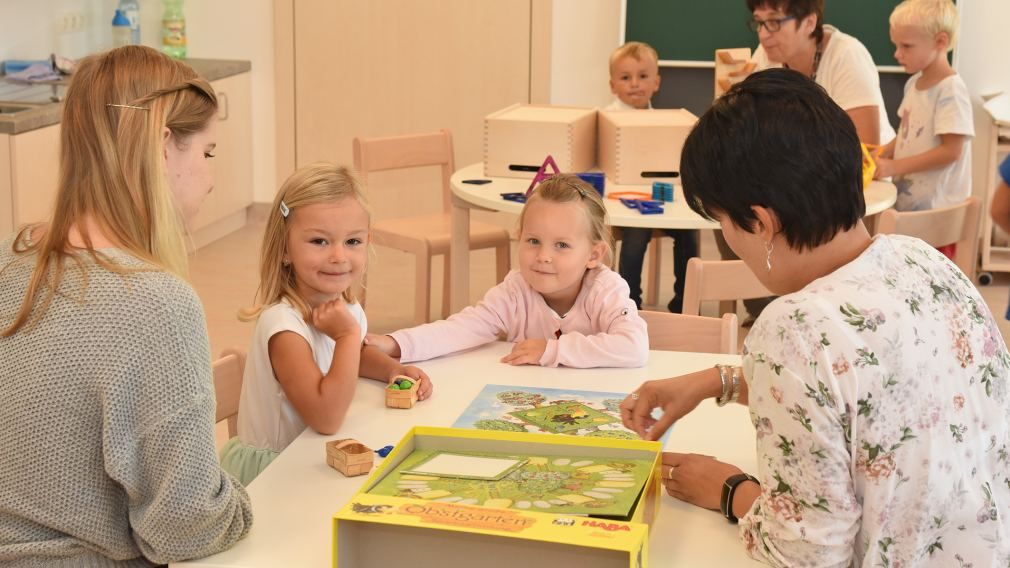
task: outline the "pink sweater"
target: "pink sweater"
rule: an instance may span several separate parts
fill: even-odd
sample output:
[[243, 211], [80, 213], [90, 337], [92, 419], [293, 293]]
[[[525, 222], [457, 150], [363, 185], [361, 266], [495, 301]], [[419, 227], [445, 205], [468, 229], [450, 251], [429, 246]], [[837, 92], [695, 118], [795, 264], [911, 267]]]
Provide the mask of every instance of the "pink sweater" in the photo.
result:
[[503, 333], [511, 343], [529, 339], [547, 339], [546, 349], [539, 362], [541, 366], [555, 367], [561, 365], [580, 368], [605, 367], [636, 367], [644, 365], [648, 359], [649, 344], [646, 323], [638, 314], [635, 304], [630, 298], [628, 285], [620, 276], [607, 267], [587, 270], [574, 305], [565, 316], [559, 316], [546, 303], [542, 296], [528, 285], [517, 269], [510, 272], [502, 283], [489, 290], [481, 301], [443, 320], [395, 332], [391, 335], [400, 346], [402, 363], [425, 360], [492, 342]]

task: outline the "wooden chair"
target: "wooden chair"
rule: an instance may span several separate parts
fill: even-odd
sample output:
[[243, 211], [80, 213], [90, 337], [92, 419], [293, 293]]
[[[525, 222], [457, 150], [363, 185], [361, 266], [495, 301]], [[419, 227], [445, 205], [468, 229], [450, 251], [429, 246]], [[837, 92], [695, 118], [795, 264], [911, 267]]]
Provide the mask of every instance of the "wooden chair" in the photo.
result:
[[639, 313], [648, 325], [649, 347], [653, 350], [684, 351], [688, 352], [738, 354], [738, 319], [735, 313], [728, 313], [719, 318], [677, 314], [655, 311], [640, 311]]
[[773, 295], [757, 278], [742, 260], [730, 260], [706, 261], [693, 257], [688, 263], [684, 292], [683, 315], [699, 315], [701, 301], [720, 300], [720, 313], [731, 312], [735, 314], [735, 301], [769, 296]]
[[237, 417], [244, 370], [246, 359], [245, 351], [235, 348], [222, 350], [221, 357], [212, 363], [216, 403], [216, 413], [215, 422], [228, 421], [228, 437], [237, 436]]
[[899, 212], [893, 209], [888, 209], [880, 214], [877, 226], [877, 234], [898, 234], [918, 237], [934, 247], [939, 247], [951, 244], [957, 244], [954, 262], [970, 280], [974, 280], [978, 260], [979, 226], [981, 218], [981, 201], [972, 195], [961, 204], [939, 209], [909, 212]]
[[[455, 170], [452, 138], [448, 129], [430, 133], [376, 138], [355, 138], [353, 142], [353, 164], [366, 185], [371, 172], [441, 165], [442, 191], [442, 212], [431, 215], [373, 221], [372, 232], [373, 243], [415, 254], [415, 324], [430, 321], [431, 258], [436, 255], [444, 255], [442, 318], [449, 315], [449, 301], [450, 265], [448, 255], [451, 243], [450, 194], [450, 177]], [[470, 250], [495, 248], [497, 282], [501, 282], [507, 274], [510, 266], [510, 240], [508, 230], [490, 224], [470, 221]]]

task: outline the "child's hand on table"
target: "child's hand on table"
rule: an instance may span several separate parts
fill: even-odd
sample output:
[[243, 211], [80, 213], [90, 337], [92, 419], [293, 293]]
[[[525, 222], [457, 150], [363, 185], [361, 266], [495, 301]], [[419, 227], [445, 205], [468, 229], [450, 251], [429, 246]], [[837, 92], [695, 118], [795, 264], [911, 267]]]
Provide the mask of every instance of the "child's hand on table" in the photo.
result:
[[390, 335], [380, 335], [371, 333], [367, 333], [363, 344], [372, 346], [388, 356], [394, 358], [399, 358], [401, 354], [398, 343]]
[[433, 390], [433, 385], [426, 373], [418, 367], [412, 366], [399, 366], [389, 377], [390, 384], [398, 376], [405, 376], [410, 378], [415, 382], [419, 383], [418, 390], [418, 400], [426, 400], [431, 394]]
[[510, 354], [502, 358], [501, 362], [510, 364], [514, 366], [519, 365], [539, 365], [541, 359], [546, 349], [547, 341], [543, 339], [528, 339], [515, 344]]

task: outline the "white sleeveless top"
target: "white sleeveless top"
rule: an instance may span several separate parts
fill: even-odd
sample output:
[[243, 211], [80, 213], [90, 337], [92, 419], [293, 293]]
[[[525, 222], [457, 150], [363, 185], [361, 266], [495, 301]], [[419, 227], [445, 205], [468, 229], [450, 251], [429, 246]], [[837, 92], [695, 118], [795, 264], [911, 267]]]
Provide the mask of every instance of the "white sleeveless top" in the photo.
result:
[[[285, 331], [297, 333], [307, 341], [312, 351], [315, 362], [323, 373], [327, 372], [331, 365], [335, 343], [333, 339], [305, 322], [301, 314], [285, 300], [263, 311], [256, 324], [244, 373], [238, 417], [238, 436], [243, 443], [256, 448], [263, 448], [280, 452], [304, 430], [306, 425], [283, 391], [274, 373], [269, 359], [268, 342], [273, 335]], [[358, 303], [348, 304], [348, 309], [358, 322], [362, 340], [367, 332], [367, 321], [364, 311]]]

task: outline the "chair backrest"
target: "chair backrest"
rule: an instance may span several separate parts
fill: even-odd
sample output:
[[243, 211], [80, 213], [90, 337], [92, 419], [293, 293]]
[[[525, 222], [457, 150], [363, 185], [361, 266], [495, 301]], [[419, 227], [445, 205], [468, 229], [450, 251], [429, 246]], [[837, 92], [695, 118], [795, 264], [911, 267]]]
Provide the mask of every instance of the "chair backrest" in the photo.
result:
[[736, 314], [726, 314], [719, 318], [677, 314], [667, 312], [649, 311], [638, 312], [647, 323], [650, 349], [656, 350], [710, 353], [737, 354], [738, 320]]
[[372, 172], [430, 166], [441, 166], [443, 205], [444, 212], [450, 212], [450, 178], [455, 169], [452, 136], [448, 130], [443, 129], [436, 132], [385, 137], [369, 138], [356, 137], [353, 141], [353, 156], [354, 166], [363, 182], [367, 184], [368, 175]]
[[684, 291], [683, 314], [690, 315], [699, 315], [701, 301], [717, 301], [740, 300], [768, 297], [773, 295], [755, 276], [742, 260], [704, 261], [696, 257], [689, 260], [686, 275]]
[[981, 213], [981, 202], [977, 197], [972, 196], [960, 204], [948, 207], [923, 211], [901, 212], [889, 209], [881, 213], [877, 225], [877, 234], [898, 234], [918, 237], [934, 247], [939, 247], [951, 244], [957, 244], [954, 262], [969, 279], [974, 279], [978, 253], [978, 231]]
[[246, 358], [245, 352], [236, 348], [230, 348], [223, 351], [220, 358], [212, 363], [216, 402], [216, 414], [215, 423], [227, 419], [229, 437], [237, 436], [237, 417], [244, 370]]

